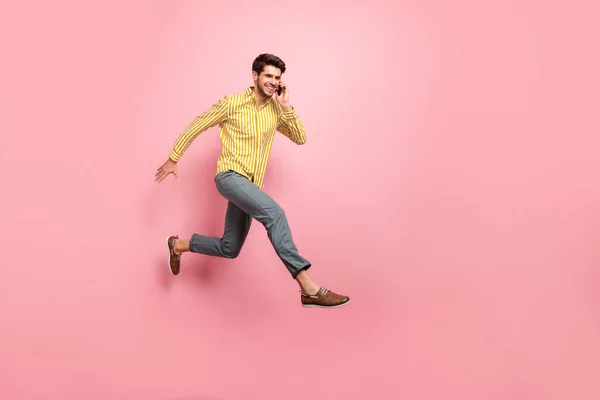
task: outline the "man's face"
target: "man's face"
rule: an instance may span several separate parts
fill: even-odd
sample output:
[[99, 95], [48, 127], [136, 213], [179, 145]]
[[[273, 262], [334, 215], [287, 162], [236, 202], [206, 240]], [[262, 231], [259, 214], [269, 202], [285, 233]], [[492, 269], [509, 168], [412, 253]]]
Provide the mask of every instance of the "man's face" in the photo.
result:
[[253, 71], [253, 76], [255, 83], [256, 88], [260, 91], [260, 93], [266, 97], [272, 97], [276, 91], [279, 85], [281, 78], [281, 70], [273, 66], [266, 65], [260, 75]]

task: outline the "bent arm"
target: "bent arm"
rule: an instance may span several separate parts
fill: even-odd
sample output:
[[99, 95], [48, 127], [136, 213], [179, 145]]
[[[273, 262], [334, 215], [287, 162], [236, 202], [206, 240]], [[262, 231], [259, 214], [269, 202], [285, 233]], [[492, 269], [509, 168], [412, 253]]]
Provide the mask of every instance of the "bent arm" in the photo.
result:
[[183, 132], [179, 135], [174, 144], [173, 148], [169, 154], [169, 158], [174, 161], [177, 162], [181, 157], [193, 141], [199, 134], [216, 125], [223, 123], [227, 120], [228, 106], [228, 97], [224, 97], [201, 115], [195, 118]]
[[303, 124], [293, 108], [282, 112], [279, 118], [277, 129], [283, 134], [296, 144], [301, 145], [305, 143], [307, 139], [305, 129]]

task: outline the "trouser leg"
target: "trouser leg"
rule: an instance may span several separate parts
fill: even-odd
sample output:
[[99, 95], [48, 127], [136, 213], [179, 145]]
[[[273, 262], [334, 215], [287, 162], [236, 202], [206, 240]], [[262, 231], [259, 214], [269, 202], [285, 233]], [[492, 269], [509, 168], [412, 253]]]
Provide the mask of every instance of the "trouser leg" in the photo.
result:
[[213, 256], [228, 258], [236, 258], [239, 254], [248, 234], [252, 220], [250, 216], [233, 203], [229, 201], [225, 218], [224, 235], [220, 238], [195, 234], [190, 238], [190, 251], [196, 253]]
[[268, 237], [272, 244], [277, 254], [294, 279], [300, 271], [310, 268], [310, 262], [300, 255], [294, 242], [285, 212], [272, 198], [245, 177], [232, 171], [227, 171], [217, 175], [215, 179], [219, 193], [249, 216], [257, 220], [266, 228]]

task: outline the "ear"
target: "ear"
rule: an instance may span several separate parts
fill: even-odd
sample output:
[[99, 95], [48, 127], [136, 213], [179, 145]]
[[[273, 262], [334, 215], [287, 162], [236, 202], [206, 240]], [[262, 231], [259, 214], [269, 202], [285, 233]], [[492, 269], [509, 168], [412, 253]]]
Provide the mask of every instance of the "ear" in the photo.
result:
[[255, 72], [257, 71], [252, 71], [252, 76], [254, 81], [257, 81], [259, 75]]

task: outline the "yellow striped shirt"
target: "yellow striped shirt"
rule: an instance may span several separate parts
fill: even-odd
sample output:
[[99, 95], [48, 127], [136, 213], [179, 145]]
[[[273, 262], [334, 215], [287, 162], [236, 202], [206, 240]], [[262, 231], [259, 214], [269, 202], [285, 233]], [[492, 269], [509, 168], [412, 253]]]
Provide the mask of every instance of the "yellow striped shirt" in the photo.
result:
[[306, 143], [306, 136], [303, 124], [293, 108], [287, 111], [283, 110], [275, 98], [270, 98], [264, 105], [257, 109], [253, 87], [249, 87], [245, 92], [234, 95], [225, 96], [201, 115], [195, 118], [176, 140], [168, 157], [177, 162], [195, 138], [204, 131], [218, 124], [220, 128], [220, 136], [222, 152], [217, 162], [217, 174], [229, 170], [233, 170], [245, 176], [259, 187], [263, 187], [264, 175], [274, 139], [275, 132], [279, 131], [295, 143], [300, 145]]

